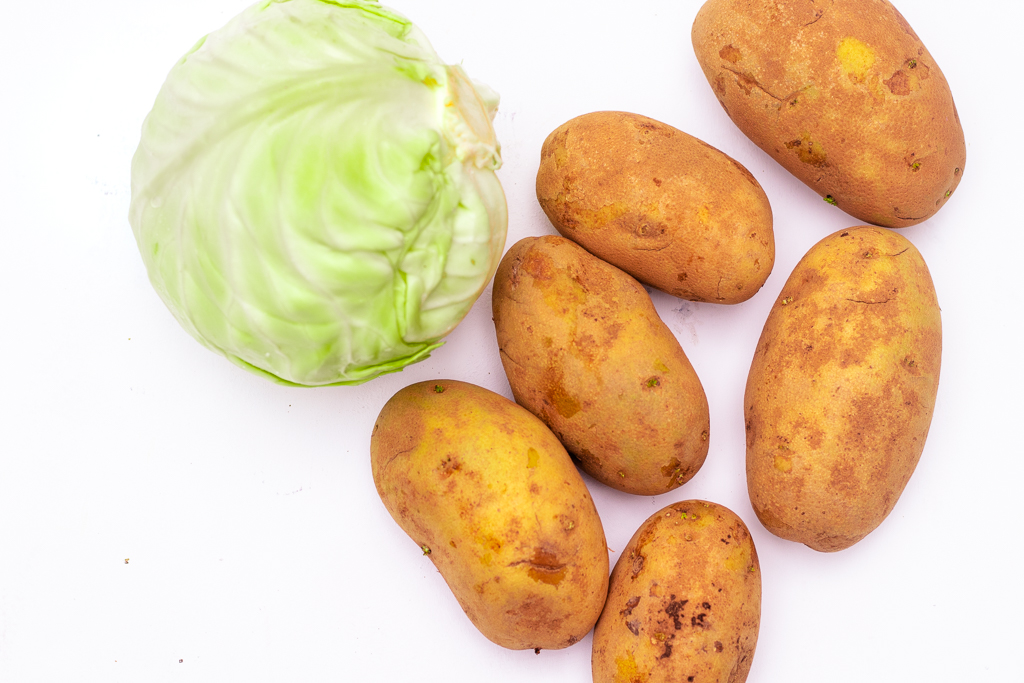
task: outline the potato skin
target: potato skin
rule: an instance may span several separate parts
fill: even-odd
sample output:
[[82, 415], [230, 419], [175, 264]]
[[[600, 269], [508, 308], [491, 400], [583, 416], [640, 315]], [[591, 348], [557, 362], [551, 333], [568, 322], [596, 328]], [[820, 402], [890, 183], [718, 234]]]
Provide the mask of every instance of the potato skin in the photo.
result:
[[851, 546], [877, 527], [893, 508], [913, 472], [924, 447], [935, 404], [941, 360], [941, 323], [937, 299], [927, 266], [917, 249], [901, 235], [879, 228], [860, 226], [836, 232], [813, 246], [795, 268], [769, 314], [752, 360], [745, 393], [748, 491], [754, 511], [769, 532], [820, 551], [837, 551]]
[[659, 317], [648, 294], [636, 280], [563, 237], [528, 237], [512, 246], [499, 265], [493, 285], [492, 308], [501, 359], [516, 401], [546, 423], [589, 474], [608, 486], [633, 494], [658, 495], [682, 485], [700, 469], [708, 453], [710, 428], [708, 403], [702, 385], [677, 340]]
[[747, 169], [717, 149], [666, 124], [637, 114], [621, 112], [595, 112], [575, 118], [555, 129], [543, 143], [537, 181], [537, 198], [554, 227], [563, 235], [646, 284], [687, 300], [730, 304], [746, 301], [760, 289], [773, 268], [775, 249], [771, 208], [764, 191]]
[[538, 419], [508, 399], [475, 385], [449, 380], [416, 383], [397, 392], [383, 408], [372, 430], [371, 455], [373, 478], [382, 501], [396, 522], [432, 560], [473, 624], [490, 640], [509, 649], [559, 649], [576, 643], [591, 630], [602, 609], [607, 590], [609, 561], [603, 528], [592, 499], [572, 460], [555, 437]]
[[752, 663], [759, 629], [761, 598], [761, 578], [756, 548], [744, 522], [726, 507], [704, 501], [692, 500], [675, 503], [654, 514], [640, 527], [621, 554], [612, 573], [607, 603], [594, 632], [592, 666], [594, 683], [675, 683], [685, 681], [702, 681], [706, 683], [744, 683]]
[[932, 216], [955, 190], [965, 169], [966, 149], [963, 132], [948, 84], [932, 56], [901, 14], [887, 0], [830, 0], [826, 2], [759, 0], [708, 0], [698, 13], [692, 28], [693, 49], [709, 83], [728, 115], [751, 140], [820, 196], [862, 221], [895, 228], [916, 224]]

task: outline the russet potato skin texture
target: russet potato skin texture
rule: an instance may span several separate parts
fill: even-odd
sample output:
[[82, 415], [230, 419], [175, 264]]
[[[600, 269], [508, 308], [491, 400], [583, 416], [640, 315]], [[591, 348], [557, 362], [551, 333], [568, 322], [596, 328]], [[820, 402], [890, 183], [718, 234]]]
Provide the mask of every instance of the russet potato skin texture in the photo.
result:
[[966, 164], [965, 139], [948, 83], [930, 53], [902, 15], [886, 0], [831, 0], [827, 2], [760, 0], [708, 0], [699, 11], [691, 30], [695, 54], [715, 94], [730, 117], [750, 139], [806, 185], [855, 218], [894, 229], [916, 224], [932, 216], [956, 189]]
[[892, 510], [921, 457], [932, 417], [938, 385], [941, 356], [941, 321], [935, 291], [925, 262], [915, 247], [899, 234], [880, 228], [861, 226], [837, 232], [813, 246], [795, 268], [769, 314], [752, 360], [745, 393], [748, 491], [754, 512], [771, 533], [821, 551], [837, 551], [851, 546], [877, 527]]
[[646, 284], [683, 299], [728, 304], [746, 301], [760, 289], [773, 268], [775, 250], [771, 208], [763, 189], [743, 166], [715, 148], [667, 124], [640, 115], [623, 112], [595, 112], [572, 119], [554, 130], [543, 143], [536, 185], [539, 203], [556, 229], [598, 257], [618, 267]]
[[607, 602], [594, 632], [592, 661], [593, 683], [674, 683], [699, 680], [706, 683], [744, 683], [752, 663], [759, 629], [761, 597], [761, 576], [756, 550], [748, 530], [739, 517], [725, 507], [696, 499], [672, 504], [651, 516], [637, 531], [618, 559], [612, 574]]
[[702, 385], [676, 338], [659, 317], [648, 294], [636, 280], [567, 239], [549, 236], [525, 238], [511, 247], [499, 265], [493, 285], [492, 308], [500, 356], [516, 401], [545, 422], [590, 475], [613, 488], [638, 495], [658, 495], [687, 482], [702, 466], [709, 448], [709, 407]]
[[472, 623], [490, 640], [509, 649], [559, 649], [576, 643], [590, 631], [601, 611], [607, 590], [609, 560], [603, 528], [590, 494], [571, 459], [557, 439], [538, 419], [508, 399], [475, 385], [449, 380], [416, 383], [399, 391], [382, 409], [371, 436], [371, 462], [374, 481], [383, 503], [397, 523], [432, 560]]

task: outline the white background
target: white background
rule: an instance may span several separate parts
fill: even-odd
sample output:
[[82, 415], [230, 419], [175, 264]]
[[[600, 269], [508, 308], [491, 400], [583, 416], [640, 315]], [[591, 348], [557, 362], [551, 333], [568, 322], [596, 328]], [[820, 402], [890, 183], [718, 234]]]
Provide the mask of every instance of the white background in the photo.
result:
[[[510, 397], [490, 322], [490, 288], [446, 344], [425, 362], [358, 387], [287, 389], [246, 373], [200, 346], [180, 328], [151, 289], [127, 221], [130, 163], [143, 121], [170, 66], [201, 37], [244, 9], [247, 0], [97, 0], [72, 3], [6, 3], [0, 21], [0, 359], [0, 681], [462, 681], [570, 683], [590, 681], [590, 637], [564, 651], [512, 652], [493, 645], [473, 628], [430, 563], [389, 517], [375, 493], [369, 470], [369, 431], [384, 401], [408, 383], [441, 377], [471, 381]], [[390, 4], [420, 25], [441, 55], [503, 95], [495, 126], [504, 149], [503, 183], [510, 205], [509, 246], [526, 235], [555, 234], [534, 199], [541, 141], [555, 127], [578, 114], [612, 108], [646, 114], [701, 138], [742, 162], [763, 186], [773, 206], [778, 260], [765, 288], [750, 301], [733, 307], [688, 303], [656, 292], [653, 299], [702, 378], [711, 406], [712, 438], [708, 462], [688, 485], [656, 499], [617, 493], [589, 480], [615, 558], [643, 519], [672, 501], [699, 497], [728, 505], [750, 525], [760, 555], [764, 593], [761, 631], [750, 683], [1020, 681], [1024, 568], [1018, 487], [1024, 478], [1019, 430], [1024, 372], [1021, 359], [1022, 161], [1019, 58], [1021, 3], [902, 0], [897, 4], [943, 69], [953, 91], [968, 142], [968, 161], [960, 188], [936, 217], [902, 232], [920, 249], [930, 266], [943, 312], [944, 344], [941, 384], [931, 432], [920, 465], [890, 518], [864, 541], [840, 554], [821, 554], [771, 536], [757, 522], [745, 493], [742, 397], [747, 369], [766, 314], [795, 263], [819, 238], [859, 222], [827, 204], [776, 165], [737, 130], [714, 99], [693, 55], [689, 35], [699, 0], [599, 3], [591, 1], [395, 0]]]

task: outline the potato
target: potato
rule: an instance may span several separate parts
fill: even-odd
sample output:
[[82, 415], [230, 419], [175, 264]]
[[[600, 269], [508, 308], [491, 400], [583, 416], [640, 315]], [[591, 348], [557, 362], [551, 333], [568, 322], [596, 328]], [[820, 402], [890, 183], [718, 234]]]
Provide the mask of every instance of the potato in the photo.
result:
[[374, 482], [386, 509], [436, 566], [472, 623], [490, 640], [508, 649], [562, 649], [582, 639], [594, 626], [606, 597], [609, 561], [603, 528], [588, 490], [566, 451], [547, 427], [527, 411], [504, 397], [474, 385], [448, 380], [416, 383], [396, 393], [381, 410], [371, 436], [371, 459]]
[[676, 683], [684, 681], [710, 683], [744, 683], [751, 667], [759, 629], [761, 594], [761, 578], [756, 550], [748, 530], [741, 519], [723, 505], [691, 500], [672, 504], [651, 516], [637, 531], [619, 557], [612, 574], [607, 603], [594, 632], [592, 663], [594, 683]]
[[941, 320], [936, 296], [926, 264], [912, 244], [898, 234], [879, 228], [864, 226], [839, 231], [816, 244], [797, 265], [768, 316], [750, 368], [745, 395], [748, 491], [754, 511], [769, 532], [824, 552], [848, 548], [877, 527], [892, 510], [914, 470], [924, 447], [934, 408], [939, 377], [941, 350]]
[[966, 149], [963, 132], [947, 81], [929, 52], [901, 14], [886, 0], [834, 0], [824, 3], [765, 0], [708, 0], [698, 13], [692, 28], [692, 44], [701, 67], [725, 111], [746, 135], [787, 170], [830, 203], [863, 221], [896, 228], [917, 224], [933, 215], [956, 189], [965, 167]]
[[728, 304], [746, 301], [762, 287], [774, 265], [774, 240], [771, 207], [760, 185], [742, 165], [711, 146], [668, 125], [640, 115], [620, 112], [596, 112], [572, 119], [552, 132], [543, 143], [537, 181], [537, 197], [554, 228], [603, 260], [613, 264], [646, 284], [683, 299]]
[[500, 263], [493, 285], [492, 308], [501, 359], [516, 401], [545, 422], [592, 477], [619, 490], [642, 495], [662, 494], [688, 481], [702, 465], [709, 449], [709, 409], [703, 387], [674, 335], [660, 319], [647, 293], [635, 279], [560, 236], [522, 239], [511, 248]]

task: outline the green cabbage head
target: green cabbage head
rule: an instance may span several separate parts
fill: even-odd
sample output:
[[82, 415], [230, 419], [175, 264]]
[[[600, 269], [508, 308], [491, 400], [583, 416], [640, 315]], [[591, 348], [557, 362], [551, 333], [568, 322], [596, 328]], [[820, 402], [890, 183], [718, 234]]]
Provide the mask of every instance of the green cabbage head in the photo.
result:
[[426, 358], [463, 318], [493, 276], [505, 244], [508, 207], [495, 171], [501, 163], [491, 121], [498, 101], [494, 91], [470, 81], [459, 66], [444, 65], [420, 30], [406, 19], [370, 0], [263, 0], [200, 41], [172, 68], [143, 126], [140, 144], [132, 162], [130, 222], [153, 286], [182, 326], [202, 343], [242, 367], [282, 383], [309, 386], [360, 383]]

